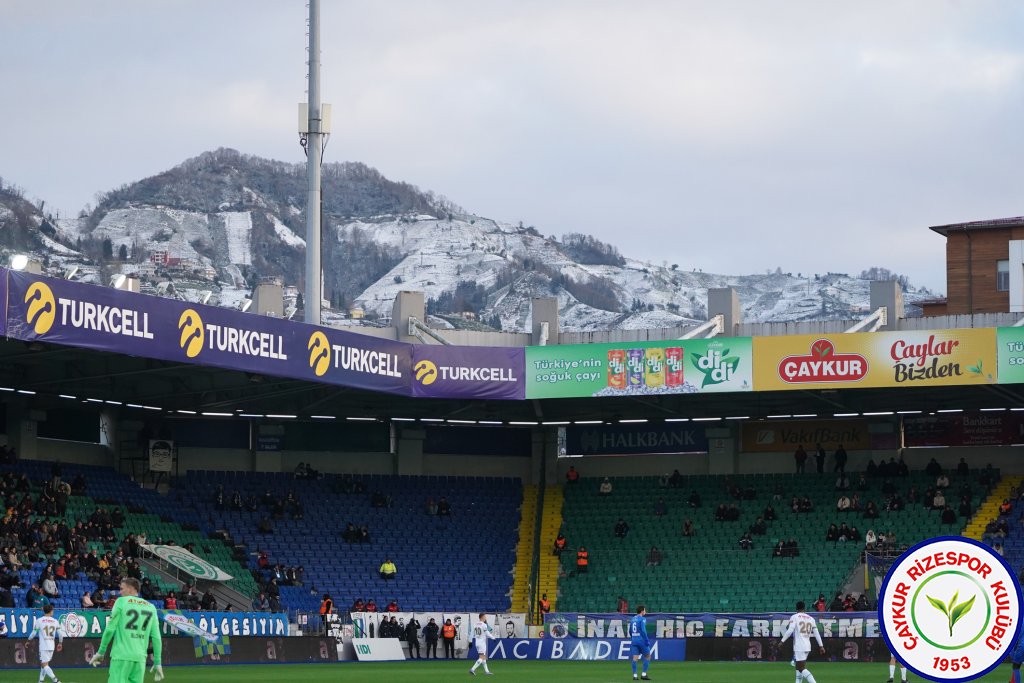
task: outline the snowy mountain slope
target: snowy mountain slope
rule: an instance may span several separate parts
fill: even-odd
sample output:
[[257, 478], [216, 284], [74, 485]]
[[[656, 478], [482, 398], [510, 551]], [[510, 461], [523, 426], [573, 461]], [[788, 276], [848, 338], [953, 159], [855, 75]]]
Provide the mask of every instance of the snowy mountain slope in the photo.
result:
[[[398, 291], [423, 290], [433, 320], [448, 326], [468, 317], [508, 331], [527, 330], [534, 297], [556, 297], [563, 329], [575, 331], [672, 327], [706, 319], [706, 301], [709, 288], [736, 287], [747, 322], [851, 318], [867, 311], [870, 281], [842, 274], [795, 275], [780, 273], [737, 275], [703, 273], [692, 264], [658, 265], [623, 257], [612, 247], [578, 234], [558, 240], [526, 228], [465, 213], [446, 200], [387, 179], [361, 164], [325, 165], [324, 259], [325, 295], [335, 308], [323, 316], [334, 324], [372, 324], [375, 317], [387, 318]], [[304, 261], [304, 180], [300, 167], [220, 149], [189, 160], [174, 169], [109, 193], [95, 210], [76, 219], [53, 220], [19, 198], [0, 195], [0, 247], [33, 251], [41, 256], [54, 274], [76, 264], [85, 280], [105, 283], [114, 272], [134, 272], [142, 278], [144, 291], [196, 301], [212, 291], [211, 302], [237, 308], [260, 278], [273, 275], [291, 288], [302, 286]], [[935, 294], [911, 289], [905, 293], [908, 305]], [[349, 309], [361, 309], [369, 320], [349, 319]], [[289, 308], [297, 306], [296, 290], [290, 289]]]

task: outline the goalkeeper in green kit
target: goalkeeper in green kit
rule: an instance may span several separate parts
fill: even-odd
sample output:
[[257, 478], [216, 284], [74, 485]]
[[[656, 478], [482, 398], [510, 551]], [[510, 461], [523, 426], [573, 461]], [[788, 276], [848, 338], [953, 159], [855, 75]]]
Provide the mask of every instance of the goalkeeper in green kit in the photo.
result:
[[139, 597], [140, 582], [133, 578], [125, 578], [120, 585], [120, 596], [115, 603], [101, 641], [98, 652], [91, 658], [90, 664], [95, 667], [101, 663], [112, 639], [113, 643], [110, 660], [108, 683], [143, 683], [149, 643], [152, 639], [154, 662], [151, 672], [155, 672], [155, 681], [162, 681], [164, 677], [161, 663], [162, 655], [162, 642], [157, 611], [151, 603]]

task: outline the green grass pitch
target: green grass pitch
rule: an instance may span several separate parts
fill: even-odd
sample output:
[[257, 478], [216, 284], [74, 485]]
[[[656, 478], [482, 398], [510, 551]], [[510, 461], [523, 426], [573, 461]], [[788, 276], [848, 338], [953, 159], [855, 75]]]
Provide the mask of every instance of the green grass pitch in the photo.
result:
[[[422, 683], [447, 683], [451, 681], [468, 680], [469, 661], [439, 662], [349, 663], [307, 665], [219, 666], [221, 665], [165, 667], [165, 683], [315, 683], [319, 682]], [[492, 681], [535, 683], [550, 680], [560, 683], [609, 683], [632, 681], [629, 663], [495, 660], [490, 666], [495, 675], [486, 679]], [[653, 662], [650, 671], [651, 680], [687, 683], [790, 683], [794, 680], [793, 669], [788, 663], [685, 663]], [[818, 683], [884, 683], [888, 676], [887, 662], [872, 664], [820, 663], [809, 666]], [[106, 669], [65, 669], [56, 671], [63, 683], [107, 683]], [[3, 670], [0, 665], [0, 681], [36, 681], [37, 670]], [[1010, 676], [1010, 666], [1004, 666], [979, 681], [1006, 683]], [[145, 682], [152, 683], [153, 675], [147, 673]], [[910, 674], [910, 680], [922, 680]], [[481, 668], [477, 677], [484, 676]]]

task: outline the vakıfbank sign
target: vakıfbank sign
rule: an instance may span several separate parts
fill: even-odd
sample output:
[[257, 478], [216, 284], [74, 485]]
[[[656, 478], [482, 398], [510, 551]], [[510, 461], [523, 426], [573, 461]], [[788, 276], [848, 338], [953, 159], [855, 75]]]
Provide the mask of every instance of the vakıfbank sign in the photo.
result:
[[752, 389], [753, 365], [750, 338], [726, 338], [722, 339], [680, 340], [527, 347], [526, 352], [526, 398], [605, 397], [748, 391]]
[[756, 362], [753, 387], [759, 391], [820, 389], [971, 385], [995, 383], [997, 374], [995, 328], [850, 334], [806, 335], [754, 338], [753, 351]]

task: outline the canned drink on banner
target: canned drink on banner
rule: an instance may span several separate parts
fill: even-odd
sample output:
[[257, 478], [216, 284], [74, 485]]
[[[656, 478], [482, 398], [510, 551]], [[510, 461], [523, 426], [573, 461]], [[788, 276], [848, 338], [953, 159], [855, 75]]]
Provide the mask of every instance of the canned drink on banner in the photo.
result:
[[626, 364], [626, 352], [621, 349], [614, 349], [607, 352], [607, 385], [612, 388], [619, 389], [625, 389], [627, 381]]
[[630, 349], [626, 351], [627, 359], [627, 367], [628, 383], [629, 387], [640, 387], [644, 385], [645, 365], [644, 349]]
[[660, 348], [648, 348], [645, 352], [645, 381], [647, 386], [652, 387], [662, 387], [665, 383], [665, 356], [664, 349]]
[[666, 377], [666, 385], [670, 387], [677, 387], [684, 385], [684, 371], [683, 364], [684, 350], [680, 347], [670, 347], [665, 349]]

